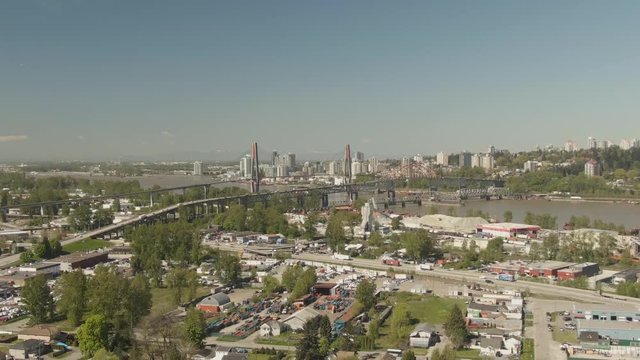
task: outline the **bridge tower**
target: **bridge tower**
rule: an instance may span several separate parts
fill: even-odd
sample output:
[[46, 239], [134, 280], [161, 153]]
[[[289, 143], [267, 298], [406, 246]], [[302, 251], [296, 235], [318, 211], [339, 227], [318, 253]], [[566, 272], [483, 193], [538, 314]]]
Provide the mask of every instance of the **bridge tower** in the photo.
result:
[[258, 154], [258, 147], [257, 142], [253, 142], [251, 150], [251, 170], [252, 168], [251, 191], [253, 193], [259, 193], [260, 179], [259, 167]]
[[350, 146], [348, 143], [345, 148], [344, 167], [345, 184], [351, 184], [352, 180], [352, 163]]

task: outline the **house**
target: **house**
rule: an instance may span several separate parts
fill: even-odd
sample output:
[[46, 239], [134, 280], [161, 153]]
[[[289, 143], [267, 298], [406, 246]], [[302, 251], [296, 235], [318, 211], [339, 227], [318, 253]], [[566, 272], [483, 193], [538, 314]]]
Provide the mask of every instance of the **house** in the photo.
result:
[[42, 325], [37, 325], [30, 327], [23, 330], [18, 333], [18, 340], [39, 340], [49, 342], [55, 339], [60, 333], [60, 329], [54, 326]]
[[215, 357], [216, 351], [212, 349], [208, 349], [204, 348], [206, 349], [197, 350], [195, 354], [191, 356], [191, 360], [213, 360]]
[[612, 282], [615, 286], [623, 282], [637, 282], [638, 278], [638, 274], [640, 274], [640, 269], [629, 269], [616, 273], [613, 277]]
[[488, 338], [484, 337], [479, 340], [477, 345], [480, 350], [480, 354], [486, 356], [495, 356], [499, 353], [502, 354], [503, 348], [503, 339], [501, 338], [492, 337]]
[[51, 347], [43, 341], [39, 340], [30, 339], [23, 342], [17, 343], [12, 345], [9, 349], [9, 353], [14, 359], [19, 360], [29, 359], [31, 355], [40, 356], [47, 353], [51, 351]]
[[428, 348], [435, 345], [439, 340], [438, 336], [433, 328], [425, 324], [418, 324], [414, 330], [410, 335], [409, 340], [410, 346], [413, 347]]
[[228, 308], [233, 305], [230, 300], [229, 296], [223, 293], [217, 293], [206, 297], [199, 302], [196, 306], [197, 309], [204, 312], [217, 313], [222, 311]]
[[298, 330], [302, 330], [305, 323], [309, 320], [319, 315], [319, 312], [309, 307], [306, 307], [292, 314], [289, 318], [285, 319], [284, 323], [291, 329], [295, 331]]
[[260, 330], [260, 336], [277, 336], [287, 331], [289, 327], [285, 324], [276, 320], [272, 320], [261, 325]]

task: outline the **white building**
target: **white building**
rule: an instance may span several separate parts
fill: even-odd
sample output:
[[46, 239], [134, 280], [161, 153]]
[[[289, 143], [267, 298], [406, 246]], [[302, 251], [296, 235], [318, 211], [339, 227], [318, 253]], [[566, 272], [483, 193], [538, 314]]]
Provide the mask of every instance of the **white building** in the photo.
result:
[[593, 149], [597, 148], [597, 139], [592, 137], [588, 137], [587, 146], [589, 149]]
[[353, 176], [364, 173], [363, 172], [363, 165], [362, 163], [358, 161], [354, 161], [351, 165], [351, 172]]
[[585, 163], [585, 166], [584, 171], [586, 176], [589, 177], [600, 176], [600, 166], [599, 164], [596, 160], [592, 159]]
[[471, 156], [471, 166], [472, 168], [477, 167], [481, 167], [481, 155], [479, 154], [475, 154]]
[[198, 161], [195, 161], [193, 165], [193, 175], [196, 176], [201, 176], [202, 174], [202, 162]]
[[539, 163], [536, 161], [529, 160], [524, 163], [524, 171], [527, 172], [533, 172], [537, 171], [539, 167]]
[[577, 150], [577, 146], [574, 141], [570, 140], [567, 140], [564, 145], [564, 151], [569, 152], [573, 152]]
[[436, 164], [439, 165], [444, 166], [448, 166], [449, 160], [449, 155], [443, 152], [439, 152], [436, 156]]
[[492, 170], [494, 167], [494, 159], [492, 155], [490, 154], [484, 154], [486, 155], [482, 156], [480, 164], [481, 167], [487, 170]]
[[252, 178], [252, 162], [251, 157], [250, 155], [246, 155], [240, 159], [240, 177], [248, 179], [248, 178]]

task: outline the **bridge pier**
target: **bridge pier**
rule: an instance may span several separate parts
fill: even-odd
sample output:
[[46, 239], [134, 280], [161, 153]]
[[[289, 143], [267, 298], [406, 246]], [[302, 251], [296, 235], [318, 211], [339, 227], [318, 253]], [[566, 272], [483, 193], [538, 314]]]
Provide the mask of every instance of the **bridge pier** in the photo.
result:
[[358, 198], [358, 192], [353, 190], [349, 192], [350, 200], [352, 201], [356, 201]]
[[328, 208], [329, 206], [329, 195], [327, 193], [323, 193], [322, 195], [321, 206], [323, 208]]
[[153, 193], [150, 193], [150, 207], [153, 207], [154, 205]]

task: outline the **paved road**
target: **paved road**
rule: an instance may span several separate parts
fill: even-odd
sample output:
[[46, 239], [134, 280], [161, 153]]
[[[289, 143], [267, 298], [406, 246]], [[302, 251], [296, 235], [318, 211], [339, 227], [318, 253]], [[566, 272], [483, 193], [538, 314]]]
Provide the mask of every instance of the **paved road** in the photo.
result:
[[275, 345], [271, 345], [259, 344], [253, 343], [254, 339], [249, 338], [241, 340], [235, 342], [219, 341], [214, 337], [207, 337], [205, 340], [205, 345], [213, 345], [231, 347], [252, 349], [271, 348], [278, 350], [290, 351], [294, 351], [297, 349], [295, 347]]

